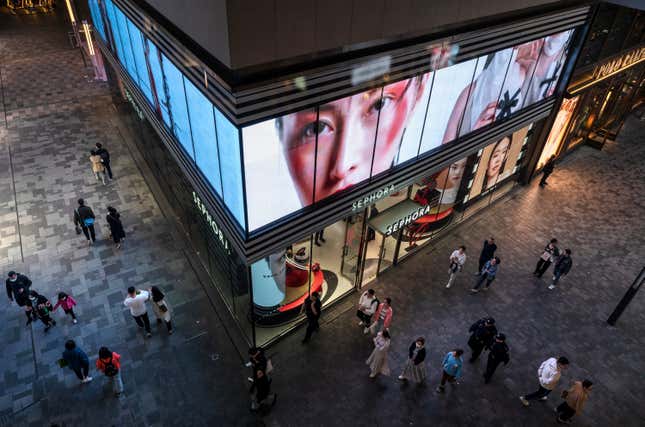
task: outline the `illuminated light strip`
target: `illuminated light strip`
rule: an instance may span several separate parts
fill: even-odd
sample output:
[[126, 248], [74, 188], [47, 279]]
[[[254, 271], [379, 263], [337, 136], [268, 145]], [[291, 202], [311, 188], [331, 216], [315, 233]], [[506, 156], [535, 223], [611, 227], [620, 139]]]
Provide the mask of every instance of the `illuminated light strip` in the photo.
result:
[[70, 18], [70, 19], [73, 25], [74, 24], [76, 23], [76, 19], [74, 15], [73, 10], [71, 5], [70, 0], [66, 0], [66, 4]]
[[628, 66], [615, 71], [599, 79], [594, 80], [582, 86], [577, 88], [574, 90], [568, 92], [572, 95], [574, 95], [585, 89], [598, 83], [610, 77], [611, 77], [645, 61], [645, 58], [642, 59]]
[[84, 20], [82, 23], [83, 29], [85, 36], [89, 52], [91, 56], [95, 56], [95, 52], [91, 35], [90, 30], [88, 23]]

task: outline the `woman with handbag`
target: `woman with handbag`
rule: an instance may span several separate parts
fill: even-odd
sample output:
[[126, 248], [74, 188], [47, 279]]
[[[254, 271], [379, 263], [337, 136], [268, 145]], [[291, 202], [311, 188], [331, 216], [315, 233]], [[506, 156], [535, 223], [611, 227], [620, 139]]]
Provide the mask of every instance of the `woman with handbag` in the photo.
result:
[[150, 294], [150, 299], [152, 302], [152, 307], [156, 317], [157, 317], [157, 323], [165, 322], [169, 335], [173, 334], [173, 330], [171, 320], [171, 314], [169, 305], [165, 298], [164, 294], [157, 286], [153, 286], [149, 288]]
[[110, 206], [107, 207], [108, 213], [106, 219], [109, 226], [112, 238], [118, 250], [121, 246], [122, 240], [125, 240], [125, 233], [122, 222], [121, 223], [120, 215], [114, 207]]

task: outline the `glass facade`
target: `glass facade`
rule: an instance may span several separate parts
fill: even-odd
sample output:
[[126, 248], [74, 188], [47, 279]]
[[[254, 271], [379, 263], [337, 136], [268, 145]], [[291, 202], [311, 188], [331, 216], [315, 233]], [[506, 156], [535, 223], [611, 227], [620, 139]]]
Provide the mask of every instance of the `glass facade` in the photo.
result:
[[[131, 78], [138, 86], [152, 108], [160, 117], [168, 129], [180, 144], [185, 154], [202, 174], [205, 182], [209, 183], [213, 191], [227, 208], [242, 230], [246, 229], [242, 183], [242, 164], [239, 131], [204, 95], [201, 91], [186, 78], [175, 64], [110, 0], [89, 0], [89, 6], [93, 21], [99, 35], [115, 54]], [[226, 164], [227, 168], [221, 168], [220, 164]]]
[[[109, 0], [90, 0], [90, 9], [98, 34], [114, 53], [176, 143], [244, 232], [256, 232], [306, 207], [329, 201], [333, 196], [438, 152], [444, 145], [458, 143], [460, 138], [508, 117], [523, 108], [552, 96], [568, 53], [572, 31], [561, 32], [440, 69], [238, 129], [152, 40]], [[302, 304], [310, 292], [319, 292], [325, 307], [366, 284], [451, 226], [470, 216], [513, 188], [514, 178], [523, 167], [533, 125], [520, 130], [404, 188], [391, 188], [383, 199], [355, 210], [348, 216], [247, 266], [227, 241], [168, 149], [160, 140], [149, 123], [132, 114], [131, 125], [140, 129], [140, 148], [194, 246], [199, 260], [250, 344], [265, 345], [294, 328], [303, 317]]]

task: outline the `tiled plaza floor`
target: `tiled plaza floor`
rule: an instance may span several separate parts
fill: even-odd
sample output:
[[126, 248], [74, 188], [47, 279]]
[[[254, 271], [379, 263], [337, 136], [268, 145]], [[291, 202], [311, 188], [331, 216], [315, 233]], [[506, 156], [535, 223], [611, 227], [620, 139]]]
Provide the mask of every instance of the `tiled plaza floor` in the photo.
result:
[[[35, 288], [52, 297], [60, 289], [71, 291], [79, 302], [79, 324], [73, 325], [57, 313], [58, 325], [45, 335], [40, 324], [24, 327], [24, 316], [15, 305], [0, 302], [0, 359], [4, 374], [0, 379], [0, 426], [171, 426], [542, 426], [555, 424], [552, 409], [558, 402], [559, 390], [571, 380], [589, 377], [596, 384], [578, 426], [641, 426], [645, 417], [643, 397], [645, 295], [638, 295], [614, 329], [605, 324], [607, 316], [642, 267], [645, 256], [645, 121], [630, 119], [617, 142], [600, 151], [582, 147], [559, 165], [545, 190], [533, 184], [494, 205], [379, 278], [374, 286], [382, 296], [390, 295], [394, 302], [392, 376], [370, 380], [365, 362], [372, 345], [356, 326], [351, 299], [323, 315], [322, 330], [307, 347], [301, 345], [302, 329], [270, 349], [276, 369], [274, 387], [281, 397], [271, 413], [263, 417], [249, 413], [245, 369], [220, 320], [226, 313], [215, 313], [189, 261], [193, 250], [182, 243], [168, 213], [160, 208], [124, 141], [128, 126], [117, 113], [105, 84], [91, 82], [76, 52], [68, 47], [64, 26], [54, 17], [0, 17], [0, 63], [5, 111], [0, 117], [0, 262], [3, 273], [11, 268], [31, 276]], [[484, 315], [493, 315], [508, 338], [512, 362], [499, 370], [490, 385], [482, 384], [483, 360], [465, 367], [462, 383], [441, 396], [434, 393], [441, 358], [448, 349], [466, 346], [468, 325]], [[93, 382], [80, 388], [72, 372], [55, 366], [66, 338], [73, 337], [95, 359], [99, 346], [107, 345], [123, 355], [124, 398], [115, 400], [97, 373]], [[166, 290], [174, 309], [177, 333], [170, 337], [159, 328], [149, 341], [141, 337], [121, 302], [129, 285], [144, 287], [156, 284]], [[90, 249], [75, 233], [70, 217], [77, 197], [84, 197], [102, 219], [108, 204], [121, 210], [129, 237], [123, 250], [117, 252], [105, 239], [105, 220], [99, 220], [100, 243]], [[552, 292], [530, 274], [546, 240], [554, 236], [575, 253], [572, 273]], [[549, 401], [523, 408], [517, 397], [536, 388], [535, 372], [543, 358], [566, 354], [573, 363]], [[481, 241], [491, 233], [498, 239], [501, 272], [488, 293], [468, 294]], [[429, 380], [425, 387], [401, 384], [395, 379], [403, 365], [409, 342], [419, 334], [427, 337]], [[103, 142], [112, 153], [116, 181], [104, 187], [91, 176], [87, 150], [96, 142]], [[460, 243], [470, 248], [466, 270], [451, 289], [445, 289], [447, 256]]]

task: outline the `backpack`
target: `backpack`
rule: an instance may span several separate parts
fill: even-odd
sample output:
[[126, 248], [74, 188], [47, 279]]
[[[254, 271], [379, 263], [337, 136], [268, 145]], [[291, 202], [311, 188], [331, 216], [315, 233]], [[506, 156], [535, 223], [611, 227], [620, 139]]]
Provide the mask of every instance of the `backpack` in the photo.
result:
[[112, 362], [112, 358], [111, 356], [109, 362], [105, 363], [105, 366], [104, 371], [106, 376], [111, 377], [116, 375], [119, 371], [116, 367]]

